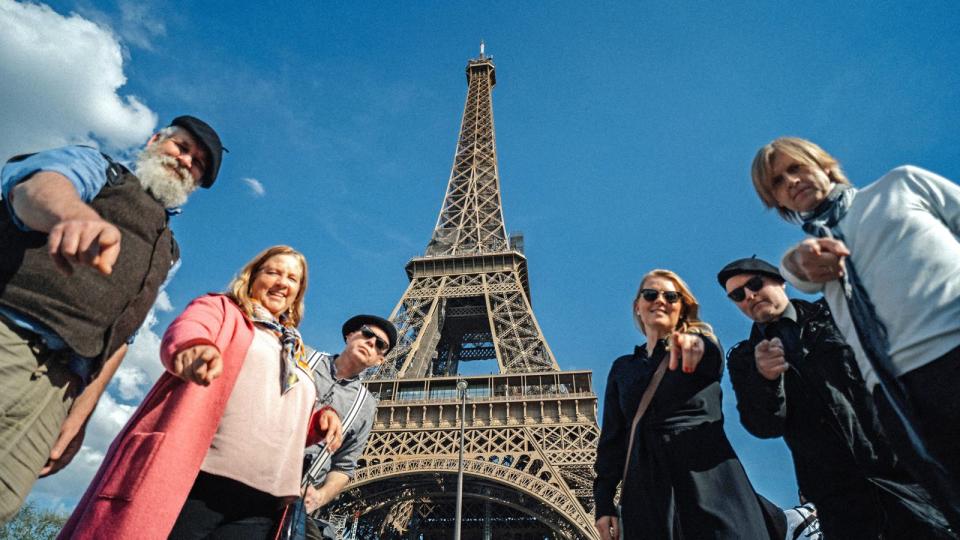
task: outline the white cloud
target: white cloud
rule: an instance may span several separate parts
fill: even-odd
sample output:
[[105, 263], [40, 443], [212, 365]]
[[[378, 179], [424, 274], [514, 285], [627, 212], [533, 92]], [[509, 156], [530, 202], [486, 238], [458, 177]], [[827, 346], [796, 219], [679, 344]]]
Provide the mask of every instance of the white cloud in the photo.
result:
[[242, 181], [247, 184], [250, 189], [252, 194], [257, 197], [263, 197], [266, 192], [265, 188], [262, 183], [258, 180], [249, 176], [248, 178], [243, 178]]
[[134, 342], [130, 347], [110, 386], [110, 391], [115, 391], [119, 398], [126, 401], [134, 400], [139, 401], [144, 397], [150, 385], [159, 378], [163, 372], [163, 368], [159, 358], [159, 348], [161, 337], [154, 329], [158, 321], [156, 311], [166, 312], [173, 310], [167, 292], [161, 292], [143, 324]]
[[150, 6], [147, 2], [124, 0], [119, 3], [121, 13], [120, 26], [120, 33], [127, 43], [149, 50], [153, 50], [152, 39], [166, 35], [166, 27], [163, 20], [153, 17]]
[[157, 123], [157, 115], [135, 96], [118, 94], [118, 90], [126, 83], [121, 45], [112, 31], [78, 15], [62, 16], [46, 5], [0, 0], [0, 82], [0, 94], [4, 102], [0, 110], [0, 162], [15, 154], [68, 144], [101, 141], [110, 149], [122, 150], [143, 144]]
[[113, 28], [122, 38], [124, 45], [130, 45], [148, 50], [154, 50], [153, 43], [154, 38], [166, 36], [166, 22], [153, 15], [154, 7], [146, 0], [120, 0], [116, 2], [116, 10], [110, 12], [100, 9], [105, 2], [92, 2], [88, 0], [77, 0], [76, 10], [79, 14], [101, 26]]
[[122, 368], [116, 373], [111, 384], [116, 384], [116, 389], [122, 399], [127, 400], [141, 399], [144, 395], [142, 388], [148, 381], [147, 377], [144, 371], [140, 369], [134, 369]]
[[109, 393], [105, 393], [101, 398], [94, 415], [88, 426], [84, 444], [88, 457], [101, 461], [109, 445], [129, 419], [137, 407], [120, 403]]
[[[173, 310], [173, 307], [168, 295], [165, 291], [160, 293], [155, 301], [153, 308], [156, 311], [165, 312], [169, 312]], [[153, 324], [155, 324], [155, 320]]]

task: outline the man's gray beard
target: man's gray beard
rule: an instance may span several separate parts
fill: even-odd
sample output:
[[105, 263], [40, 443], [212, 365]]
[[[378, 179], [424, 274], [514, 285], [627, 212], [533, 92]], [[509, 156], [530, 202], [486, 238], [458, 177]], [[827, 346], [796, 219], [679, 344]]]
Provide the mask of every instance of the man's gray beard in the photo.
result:
[[[166, 208], [175, 208], [183, 205], [187, 200], [189, 196], [197, 187], [189, 170], [182, 166], [175, 158], [157, 152], [150, 146], [139, 153], [136, 161], [135, 173], [144, 189]], [[176, 173], [169, 167], [174, 165]]]

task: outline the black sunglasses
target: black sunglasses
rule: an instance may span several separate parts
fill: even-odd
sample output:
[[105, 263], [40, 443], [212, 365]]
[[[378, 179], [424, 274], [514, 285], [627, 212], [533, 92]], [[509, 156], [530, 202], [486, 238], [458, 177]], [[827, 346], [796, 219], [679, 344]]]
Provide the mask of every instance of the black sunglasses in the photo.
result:
[[661, 291], [653, 289], [640, 289], [640, 295], [646, 302], [654, 302], [662, 294], [665, 302], [672, 304], [680, 301], [681, 297], [680, 293], [676, 291]]
[[370, 326], [366, 325], [362, 325], [359, 330], [364, 338], [365, 339], [375, 338], [375, 345], [378, 351], [385, 354], [389, 347], [389, 343], [381, 338], [374, 332]]
[[755, 292], [759, 291], [763, 286], [763, 281], [762, 277], [758, 275], [754, 275], [742, 286], [732, 290], [727, 295], [731, 300], [738, 303], [744, 300], [746, 296], [745, 288], [748, 288], [750, 291]]

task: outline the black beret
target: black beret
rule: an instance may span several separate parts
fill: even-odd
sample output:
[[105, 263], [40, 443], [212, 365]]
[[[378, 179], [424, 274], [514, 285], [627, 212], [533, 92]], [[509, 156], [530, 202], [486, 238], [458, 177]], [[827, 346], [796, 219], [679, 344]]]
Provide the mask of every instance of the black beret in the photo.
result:
[[396, 345], [397, 337], [397, 330], [393, 323], [386, 319], [373, 315], [368, 315], [360, 314], [352, 317], [345, 322], [342, 327], [342, 334], [345, 340], [348, 334], [358, 330], [364, 325], [371, 325], [381, 329], [388, 335], [388, 353]]
[[717, 279], [721, 287], [725, 288], [727, 280], [736, 275], [743, 274], [754, 274], [765, 275], [783, 282], [785, 281], [779, 272], [778, 268], [763, 260], [755, 257], [745, 258], [738, 259], [726, 265], [717, 275]]
[[214, 182], [218, 174], [224, 149], [217, 133], [213, 128], [203, 121], [192, 116], [185, 115], [175, 118], [170, 125], [180, 127], [190, 132], [206, 149], [209, 156], [209, 161], [204, 175], [201, 179], [201, 185], [205, 188], [210, 188]]

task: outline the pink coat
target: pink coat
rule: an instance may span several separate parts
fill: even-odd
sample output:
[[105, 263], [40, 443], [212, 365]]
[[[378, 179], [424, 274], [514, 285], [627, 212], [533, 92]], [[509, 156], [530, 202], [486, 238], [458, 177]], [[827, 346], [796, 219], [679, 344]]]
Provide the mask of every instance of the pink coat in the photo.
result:
[[161, 360], [168, 369], [176, 352], [195, 344], [212, 344], [221, 352], [224, 373], [207, 387], [185, 382], [167, 372], [163, 374], [110, 447], [98, 472], [58, 537], [62, 539], [167, 539], [194, 482], [215, 433], [254, 334], [253, 324], [227, 296], [212, 294], [195, 299], [165, 332], [161, 345]]

